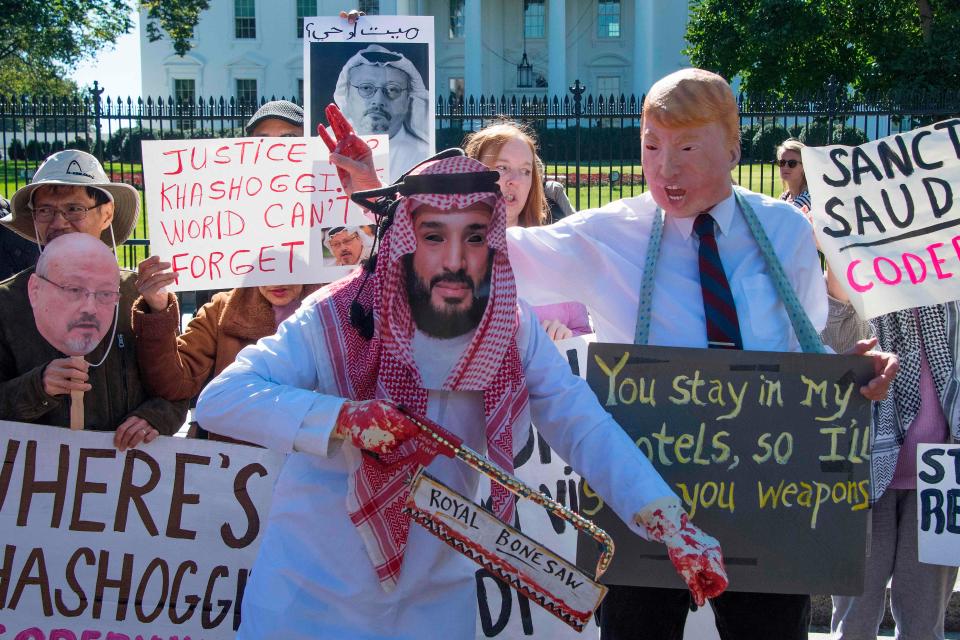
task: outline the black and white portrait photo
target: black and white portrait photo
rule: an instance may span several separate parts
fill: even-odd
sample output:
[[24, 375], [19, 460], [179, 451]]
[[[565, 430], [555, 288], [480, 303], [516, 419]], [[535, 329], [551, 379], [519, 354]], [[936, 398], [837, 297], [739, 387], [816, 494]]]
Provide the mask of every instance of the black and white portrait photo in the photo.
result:
[[325, 27], [308, 20], [306, 27], [305, 78], [309, 84], [305, 91], [312, 130], [326, 123], [324, 107], [333, 101], [338, 106], [360, 135], [385, 135], [389, 137], [389, 179], [393, 180], [433, 153], [434, 141], [434, 79], [432, 75], [433, 29], [417, 27], [424, 18], [413, 16], [362, 16], [354, 26], [341, 18], [323, 18]]

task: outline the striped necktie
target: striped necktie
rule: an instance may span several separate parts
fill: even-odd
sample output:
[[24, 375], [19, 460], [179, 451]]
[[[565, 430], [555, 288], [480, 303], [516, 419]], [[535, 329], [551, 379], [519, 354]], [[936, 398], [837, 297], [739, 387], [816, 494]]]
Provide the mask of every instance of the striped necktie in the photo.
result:
[[714, 220], [709, 213], [700, 213], [695, 220], [694, 229], [699, 238], [699, 259], [700, 279], [706, 323], [708, 348], [743, 349], [742, 341], [737, 313], [731, 290], [720, 258], [714, 231]]

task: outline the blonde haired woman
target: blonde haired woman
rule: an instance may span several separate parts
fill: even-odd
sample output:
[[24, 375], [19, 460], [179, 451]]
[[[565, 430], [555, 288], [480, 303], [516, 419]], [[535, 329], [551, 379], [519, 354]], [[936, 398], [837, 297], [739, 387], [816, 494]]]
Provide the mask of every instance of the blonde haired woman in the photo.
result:
[[806, 213], [810, 212], [811, 202], [802, 162], [801, 150], [805, 147], [804, 143], [794, 138], [788, 138], [777, 149], [777, 160], [784, 189], [779, 198], [794, 205]]
[[[501, 175], [499, 184], [507, 204], [507, 226], [533, 227], [548, 224], [548, 205], [544, 193], [541, 166], [536, 154], [536, 141], [531, 132], [520, 124], [504, 120], [468, 135], [463, 148], [468, 156], [478, 160]], [[551, 339], [559, 340], [592, 332], [586, 308], [578, 302], [563, 302], [533, 308]]]

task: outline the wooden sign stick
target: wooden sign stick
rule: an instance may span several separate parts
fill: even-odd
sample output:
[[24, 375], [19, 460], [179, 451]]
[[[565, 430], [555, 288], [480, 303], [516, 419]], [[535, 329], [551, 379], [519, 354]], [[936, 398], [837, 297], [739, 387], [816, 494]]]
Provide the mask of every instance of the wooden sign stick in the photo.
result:
[[[70, 430], [84, 430], [84, 392], [77, 390], [71, 390], [70, 395], [71, 402], [70, 405]], [[72, 356], [73, 360], [78, 363], [83, 362], [84, 356]]]

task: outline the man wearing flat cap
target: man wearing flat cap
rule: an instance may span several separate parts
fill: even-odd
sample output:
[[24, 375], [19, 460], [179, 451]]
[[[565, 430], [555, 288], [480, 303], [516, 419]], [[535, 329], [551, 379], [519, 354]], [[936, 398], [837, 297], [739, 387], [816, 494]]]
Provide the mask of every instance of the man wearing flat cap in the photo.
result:
[[245, 125], [246, 135], [256, 137], [303, 137], [303, 109], [294, 103], [284, 100], [274, 100], [266, 103], [258, 109]]
[[[121, 450], [148, 442], [160, 435], [173, 435], [184, 422], [186, 405], [148, 396], [141, 384], [130, 323], [132, 302], [137, 298], [136, 273], [122, 271], [119, 306], [113, 315], [114, 331], [107, 331], [105, 338], [84, 359], [69, 357], [46, 340], [36, 326], [28, 292], [35, 267], [31, 267], [0, 283], [0, 419], [65, 427], [69, 425], [70, 391], [84, 391], [84, 424], [87, 429], [116, 432], [114, 443]], [[42, 247], [58, 237], [75, 233], [87, 234], [114, 248], [128, 239], [136, 225], [140, 207], [140, 196], [131, 185], [110, 182], [96, 158], [82, 151], [68, 150], [51, 155], [37, 170], [32, 183], [19, 189], [11, 200], [11, 213], [0, 221], [7, 228]], [[39, 273], [32, 286], [48, 289], [42, 293], [48, 297], [62, 297], [64, 301], [83, 296], [88, 304], [101, 304], [107, 298], [87, 289], [91, 284], [77, 280], [67, 264], [57, 274]]]
[[333, 99], [359, 133], [365, 135], [389, 134], [389, 152], [390, 156], [389, 181], [394, 180], [430, 155], [430, 105], [428, 89], [415, 65], [403, 55], [375, 44], [359, 51], [346, 62], [339, 75]]

